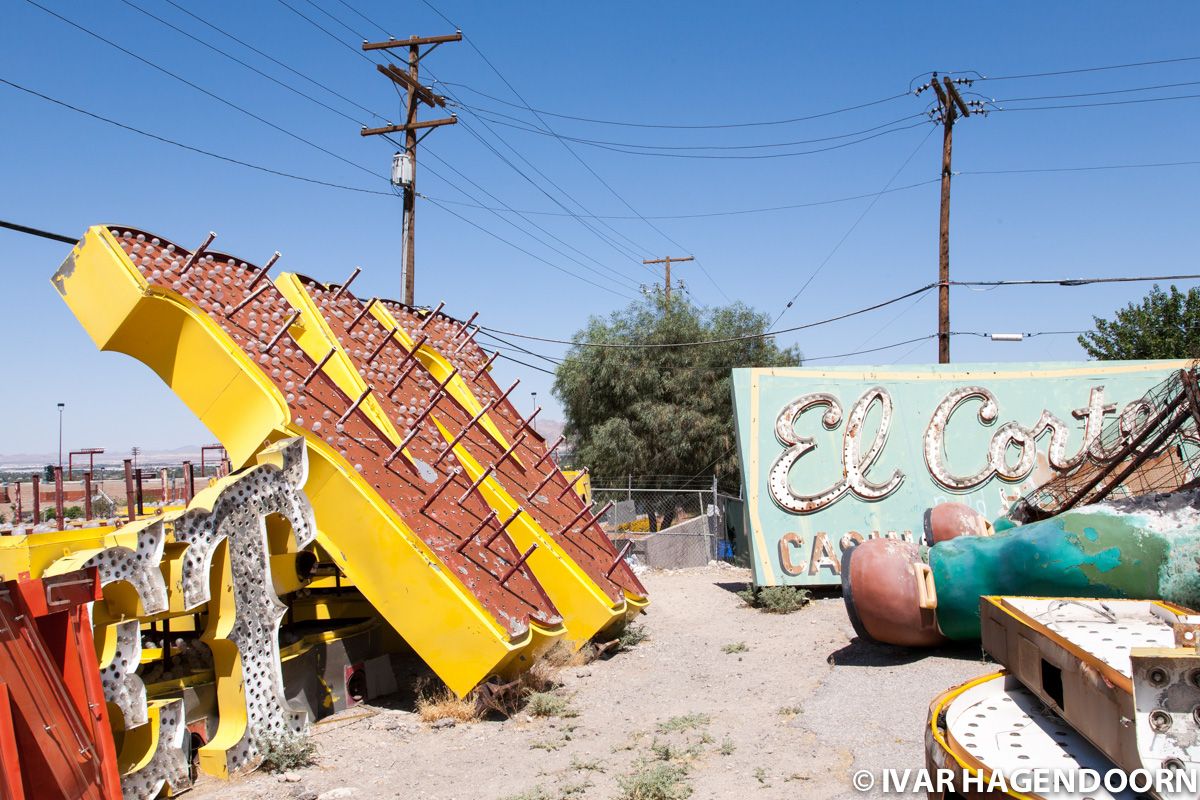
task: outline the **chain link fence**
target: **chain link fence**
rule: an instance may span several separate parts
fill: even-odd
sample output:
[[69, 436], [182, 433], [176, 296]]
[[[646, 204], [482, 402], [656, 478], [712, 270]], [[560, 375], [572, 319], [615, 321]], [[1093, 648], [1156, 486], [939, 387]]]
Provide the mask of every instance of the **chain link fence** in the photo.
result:
[[652, 568], [682, 568], [704, 566], [714, 560], [735, 561], [737, 531], [741, 526], [741, 499], [719, 491], [713, 479], [680, 479], [669, 476], [628, 476], [617, 485], [613, 479], [592, 482], [592, 498], [598, 507], [613, 504], [600, 519], [600, 524], [619, 548], [632, 541], [630, 553], [637, 562]]

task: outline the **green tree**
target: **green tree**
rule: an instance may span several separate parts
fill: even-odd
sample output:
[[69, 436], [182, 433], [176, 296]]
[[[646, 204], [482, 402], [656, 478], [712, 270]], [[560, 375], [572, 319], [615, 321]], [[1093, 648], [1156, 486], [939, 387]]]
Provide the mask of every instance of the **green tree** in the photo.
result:
[[701, 341], [731, 339], [735, 341], [692, 346], [614, 347], [573, 346], [556, 372], [553, 391], [565, 410], [567, 436], [574, 445], [576, 462], [589, 467], [597, 476], [652, 475], [716, 475], [725, 485], [737, 485], [739, 479], [733, 418], [731, 368], [740, 367], [798, 366], [802, 361], [798, 348], [781, 349], [772, 338], [762, 338], [770, 319], [741, 304], [701, 309], [676, 294], [667, 311], [660, 296], [637, 302], [604, 318], [593, 317], [574, 337], [575, 342], [639, 345], [675, 345]]
[[1140, 303], [1132, 303], [1116, 311], [1114, 319], [1108, 320], [1094, 316], [1094, 329], [1081, 335], [1078, 340], [1090, 357], [1101, 360], [1194, 358], [1200, 355], [1200, 289], [1193, 288], [1182, 294], [1173, 284], [1167, 294], [1156, 284]]

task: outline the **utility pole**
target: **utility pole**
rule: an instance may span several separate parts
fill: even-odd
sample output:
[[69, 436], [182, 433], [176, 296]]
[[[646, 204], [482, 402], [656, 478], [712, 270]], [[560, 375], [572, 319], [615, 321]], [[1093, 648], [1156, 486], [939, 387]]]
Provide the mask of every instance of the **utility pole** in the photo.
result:
[[654, 265], [661, 264], [665, 265], [665, 306], [668, 311], [669, 308], [672, 287], [671, 276], [671, 264], [693, 261], [694, 256], [680, 257], [668, 257], [659, 259], [643, 260], [643, 265]]
[[[363, 42], [362, 49], [368, 51], [408, 47], [407, 72], [392, 64], [377, 65], [377, 70], [406, 92], [404, 124], [374, 128], [361, 128], [360, 136], [384, 135], [401, 132], [405, 134], [404, 153], [397, 156], [393, 163], [392, 183], [404, 187], [403, 210], [405, 231], [403, 250], [403, 302], [410, 306], [414, 305], [415, 278], [415, 183], [417, 144], [436, 127], [458, 123], [454, 113], [446, 118], [424, 121], [417, 121], [418, 104], [423, 103], [429, 107], [445, 107], [445, 98], [434, 93], [419, 83], [419, 64], [422, 58], [442, 43], [462, 41], [461, 30], [451, 35], [423, 37], [413, 36], [406, 40], [389, 39], [385, 42]], [[421, 51], [422, 46], [429, 46], [425, 51]], [[418, 136], [419, 129], [425, 131]]]
[[937, 73], [933, 73], [929, 83], [917, 90], [918, 95], [923, 91], [931, 88], [937, 96], [936, 119], [943, 125], [944, 135], [941, 184], [941, 201], [939, 231], [938, 336], [939, 363], [950, 364], [949, 227], [953, 127], [960, 113], [963, 118], [970, 117], [972, 105], [979, 111], [981, 105], [974, 101], [969, 104], [962, 99], [957, 87], [957, 83], [971, 83], [968, 79], [953, 80], [944, 75], [940, 84]]

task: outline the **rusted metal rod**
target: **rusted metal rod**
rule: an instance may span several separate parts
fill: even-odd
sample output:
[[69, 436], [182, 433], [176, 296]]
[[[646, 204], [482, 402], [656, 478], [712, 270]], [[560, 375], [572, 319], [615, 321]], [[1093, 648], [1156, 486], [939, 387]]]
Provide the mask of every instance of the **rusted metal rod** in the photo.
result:
[[396, 457], [398, 457], [417, 434], [418, 430], [414, 427], [400, 443], [384, 460], [384, 467], [388, 466]]
[[[127, 516], [129, 521], [133, 521], [137, 518], [136, 509], [134, 502], [134, 487], [132, 475], [132, 459], [124, 459], [124, 476], [126, 493], [127, 509]], [[36, 482], [35, 484], [35, 493], [36, 491]]]
[[462, 349], [472, 342], [479, 329], [477, 328], [469, 334], [462, 342], [460, 342], [453, 352], [455, 354], [459, 353]]
[[560, 530], [559, 535], [565, 534], [573, 528], [576, 523], [580, 521], [594, 506], [594, 502], [583, 506], [577, 514]]
[[589, 472], [589, 468], [586, 467], [578, 473], [558, 495], [556, 499], [561, 499], [566, 492], [572, 490], [577, 483]]
[[523, 506], [518, 506], [514, 511], [482, 544], [485, 548], [490, 546], [520, 515], [524, 510]]
[[516, 448], [524, 441], [525, 437], [523, 434], [517, 438], [501, 456], [496, 462], [497, 466], [502, 465], [504, 461], [514, 454], [516, 450]]
[[352, 283], [358, 276], [362, 272], [361, 267], [356, 266], [351, 274], [339, 287], [332, 296], [332, 301], [337, 301], [346, 289], [348, 289]]
[[482, 484], [496, 469], [495, 464], [488, 466], [483, 472], [458, 499], [459, 505], [462, 505], [472, 493], [476, 491]]
[[385, 395], [390, 399], [399, 388], [412, 371], [415, 365], [414, 362], [409, 362], [401, 371], [396, 380]]
[[391, 340], [395, 333], [395, 329], [392, 329], [385, 335], [377, 346], [367, 357], [367, 363], [370, 364], [382, 351], [384, 347]]
[[430, 394], [436, 394], [438, 395], [443, 394], [450, 381], [458, 374], [458, 368], [455, 366], [443, 381], [437, 384]]
[[251, 289], [264, 277], [265, 277], [271, 268], [278, 260], [281, 256], [280, 251], [275, 251], [266, 264], [262, 267], [251, 281], [246, 288]]
[[520, 434], [532, 425], [533, 422], [542, 409], [539, 405], [528, 418], [526, 418], [518, 428], [515, 434]]
[[378, 301], [378, 297], [372, 297], [364, 306], [357, 316], [352, 321], [347, 324], [346, 329], [348, 331], [352, 330], [370, 311], [372, 308]]
[[262, 349], [262, 353], [269, 353], [279, 341], [288, 331], [291, 326], [301, 317], [301, 310], [296, 310], [284, 323], [274, 337]]
[[345, 423], [353, 413], [358, 408], [371, 392], [371, 388], [368, 386], [358, 397], [348, 409], [338, 419], [337, 424], [341, 425]]
[[499, 355], [499, 351], [497, 350], [492, 353], [481, 367], [476, 371], [472, 377], [472, 380], [477, 381], [488, 369]]
[[40, 476], [35, 473], [31, 475], [32, 493], [32, 497], [33, 525], [41, 524], [41, 507], [40, 484]]
[[451, 341], [457, 339], [474, 321], [480, 313], [476, 310], [466, 321], [461, 324], [455, 334], [451, 337]]
[[441, 452], [434, 462], [434, 467], [453, 450], [453, 449], [492, 407], [490, 402], [483, 407], [479, 413], [474, 416], [454, 438], [449, 444], [447, 448]]
[[439, 394], [429, 401], [429, 402], [423, 410], [417, 417], [412, 425], [412, 429], [416, 430], [424, 421], [435, 408], [437, 399], [439, 399], [441, 395]]
[[84, 491], [84, 519], [89, 521], [92, 517], [92, 479], [93, 473], [90, 470], [83, 475]]
[[550, 457], [554, 450], [562, 444], [566, 437], [561, 435], [559, 437], [534, 464], [533, 467], [536, 468], [540, 466], [546, 459]]
[[411, 360], [416, 358], [419, 350], [428, 340], [428, 335], [423, 333], [420, 338], [421, 339], [416, 340], [411, 348], [406, 353], [399, 366], [402, 366]]
[[623, 561], [626, 556], [633, 546], [633, 540], [628, 540], [623, 547], [612, 564], [605, 573], [606, 578], [610, 577], [612, 574]]
[[445, 305], [444, 301], [438, 303], [437, 307], [430, 311], [427, 315], [417, 327], [418, 331], [423, 330], [429, 324]]
[[323, 368], [337, 351], [337, 347], [333, 347], [320, 361], [316, 363], [312, 369], [304, 379], [301, 384], [303, 387], [307, 387], [311, 381]]
[[226, 314], [227, 317], [231, 317], [266, 291], [270, 286], [263, 286], [249, 294]]
[[499, 582], [502, 586], [517, 572], [537, 548], [537, 543], [530, 546], [521, 556], [516, 562], [514, 562], [500, 579]]
[[552, 470], [546, 474], [535, 488], [527, 495], [527, 499], [531, 501], [537, 494], [558, 472], [558, 470]]
[[451, 472], [442, 483], [437, 486], [434, 490], [425, 500], [421, 508], [422, 511], [425, 511], [453, 481], [456, 473]]
[[461, 553], [470, 542], [492, 521], [497, 517], [496, 511], [492, 510], [476, 527], [473, 531], [460, 542], [455, 548], [456, 552]]
[[584, 527], [585, 530], [593, 525], [598, 523], [600, 518], [604, 516], [614, 505], [614, 501], [609, 501], [599, 512], [595, 513], [590, 521]]
[[210, 231], [204, 242], [195, 250], [191, 254], [185, 262], [180, 271], [181, 275], [185, 274], [205, 252], [208, 247], [216, 239], [216, 233]]

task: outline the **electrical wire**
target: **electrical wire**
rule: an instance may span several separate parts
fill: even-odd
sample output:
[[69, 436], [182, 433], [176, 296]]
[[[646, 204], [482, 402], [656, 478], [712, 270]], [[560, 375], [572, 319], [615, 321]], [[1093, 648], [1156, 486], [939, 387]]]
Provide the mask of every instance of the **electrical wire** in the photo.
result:
[[[528, 125], [518, 118], [503, 114], [497, 115], [516, 122], [505, 122], [494, 119], [489, 120], [496, 124], [546, 136], [557, 136], [569, 141], [586, 144], [612, 147], [651, 150], [747, 150], [789, 147], [851, 138], [870, 133], [917, 118], [927, 118], [924, 112], [904, 116], [888, 122], [852, 132], [822, 137], [782, 142], [741, 145], [656, 145], [592, 139], [556, 134], [546, 130]], [[456, 102], [454, 106], [468, 109], [478, 115], [496, 115], [495, 112]]]
[[[836, 204], [872, 197], [881, 192], [868, 193], [817, 201], [776, 206], [674, 215], [647, 215], [646, 219], [665, 220], [692, 219], [756, 214]], [[903, 186], [887, 189], [882, 194], [904, 191], [940, 182], [940, 177]], [[565, 213], [539, 210], [514, 210], [515, 213], [546, 216], [574, 216]], [[630, 215], [603, 215], [602, 219], [633, 220], [638, 219]], [[455, 205], [462, 205], [470, 207], [487, 208], [486, 206], [477, 206], [459, 201], [453, 201], [442, 198], [433, 198]], [[955, 172], [955, 176], [962, 174], [972, 174]]]
[[227, 156], [187, 144], [140, 129], [81, 108], [24, 86], [0, 77], [0, 82], [20, 91], [24, 92], [53, 104], [116, 127], [163, 143], [225, 162], [269, 174], [325, 187], [365, 194], [391, 196], [392, 192], [349, 186], [286, 172]]
[[301, 91], [235, 56], [196, 36], [143, 8], [130, 0], [118, 0], [124, 4], [144, 15], [175, 31], [185, 37], [233, 61], [258, 75], [295, 94], [345, 119], [365, 127], [362, 121], [335, 108], [309, 94]]
[[178, 3], [174, 0], [162, 0], [206, 26], [279, 66], [364, 112], [378, 119], [386, 121], [384, 117], [359, 104], [355, 101], [323, 83], [283, 62], [240, 38], [217, 26], [210, 21], [192, 12]]
[[1149, 91], [1190, 86], [1200, 85], [1200, 80], [1183, 82], [1101, 91], [1078, 93], [997, 99], [992, 99], [991, 102], [999, 103], [1020, 102], [1061, 99], [1066, 99], [1101, 96], [1145, 91]]
[[954, 173], [955, 177], [962, 175], [982, 175], [1038, 173], [1077, 172], [1093, 171], [1175, 167], [1184, 166], [1200, 166], [1200, 161], [1179, 161], [1175, 162], [1140, 163], [1134, 164], [1099, 165], [1072, 167], [1042, 168], [1022, 168], [983, 170], [968, 170]]
[[[619, 153], [649, 157], [716, 160], [760, 160], [786, 158], [817, 154], [861, 144], [890, 134], [900, 132], [929, 124], [927, 118], [911, 124], [888, 128], [850, 141], [818, 148], [781, 153], [751, 154], [734, 155], [646, 151], [614, 146], [562, 135], [552, 130], [541, 131], [535, 128], [520, 126], [495, 120], [489, 120], [496, 124], [532, 133], [536, 133], [553, 137], [565, 143], [569, 141], [595, 148]], [[904, 119], [919, 117], [925, 118], [926, 114], [915, 114]]]
[[371, 170], [262, 117], [247, 109], [222, 97], [142, 56], [42, 5], [34, 0], [24, 0], [29, 4], [58, 19], [68, 25], [124, 53], [129, 56], [225, 105], [238, 111], [287, 136], [322, 152], [346, 164], [378, 178], [382, 177]]
[[645, 343], [576, 341], [536, 336], [482, 326], [483, 331], [529, 340], [560, 344], [576, 347], [587, 347], [613, 349], [652, 349], [701, 346], [767, 338], [832, 323], [873, 311], [935, 288], [938, 284], [932, 283], [870, 306], [858, 309], [832, 317], [792, 327], [759, 333], [716, 339], [674, 343]]
[[879, 199], [899, 176], [916, 155], [935, 129], [931, 127], [927, 133], [921, 140], [891, 177], [881, 190], [872, 196], [871, 200], [826, 256], [810, 274], [806, 280], [779, 313], [772, 324], [773, 328], [794, 304], [815, 278], [829, 262], [862, 221], [873, 208]]
[[996, 81], [1046, 77], [1104, 71], [1137, 67], [1152, 66], [1165, 64], [1200, 61], [1200, 56], [1184, 57], [1127, 63], [1121, 64], [1034, 73], [994, 76], [980, 76], [978, 80]]
[[597, 283], [557, 265], [510, 241], [464, 216], [437, 202], [426, 198], [430, 202], [447, 213], [472, 226], [494, 238], [547, 265], [556, 270], [611, 294], [636, 300], [635, 296], [615, 290]]
[[798, 117], [774, 120], [733, 123], [695, 124], [673, 124], [645, 123], [598, 119], [564, 114], [516, 104], [486, 93], [462, 83], [448, 83], [444, 85], [456, 86], [505, 105], [543, 115], [558, 118], [597, 124], [637, 128], [662, 129], [690, 129], [694, 130], [713, 129], [726, 129], [786, 125], [827, 117], [878, 105], [909, 96], [908, 92], [898, 94], [872, 101], [819, 113]]
[[[639, 211], [635, 208], [598, 173], [564, 140], [557, 139], [562, 145], [580, 164], [633, 214], [672, 245], [683, 250], [688, 250], [664, 232], [652, 222], [644, 218]], [[473, 37], [463, 37], [468, 44], [500, 79], [525, 108], [529, 109], [547, 130], [552, 130], [543, 117], [538, 117], [537, 113], [528, 102], [516, 89], [474, 42]], [[723, 289], [715, 280], [700, 260], [695, 258], [694, 262], [706, 277], [726, 300], [730, 299]], [[461, 26], [456, 25], [444, 14], [428, 0], [421, 0], [424, 4], [457, 29], [461, 30]]]
[[1007, 112], [1036, 111], [1107, 107], [1181, 100], [1188, 100], [1200, 98], [1200, 94], [1187, 94], [1174, 96], [1088, 103], [1066, 104], [1034, 106], [1012, 106], [995, 108], [994, 111]]

